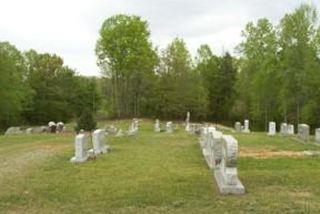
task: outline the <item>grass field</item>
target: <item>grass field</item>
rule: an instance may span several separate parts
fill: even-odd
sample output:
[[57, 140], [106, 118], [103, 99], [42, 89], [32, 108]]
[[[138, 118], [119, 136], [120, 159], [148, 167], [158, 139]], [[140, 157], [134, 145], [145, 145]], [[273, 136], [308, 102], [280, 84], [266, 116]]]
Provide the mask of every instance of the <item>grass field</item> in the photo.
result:
[[[297, 155], [300, 151], [310, 150], [320, 152], [320, 147], [308, 143], [304, 143], [294, 138], [285, 138], [280, 136], [268, 137], [265, 133], [235, 134], [240, 143], [240, 156], [238, 164], [239, 177], [248, 192], [242, 196], [223, 196], [219, 193], [212, 174], [207, 167], [200, 151], [197, 137], [188, 134], [181, 130], [171, 134], [153, 132], [153, 123], [144, 121], [137, 136], [131, 137], [107, 137], [112, 149], [110, 153], [100, 156], [94, 161], [89, 161], [83, 164], [70, 164], [69, 159], [73, 156], [74, 150], [73, 146], [74, 134], [53, 135], [49, 134], [0, 137], [0, 213], [219, 213], [320, 213], [320, 157], [309, 157]], [[127, 128], [126, 122], [120, 122], [121, 127]]]

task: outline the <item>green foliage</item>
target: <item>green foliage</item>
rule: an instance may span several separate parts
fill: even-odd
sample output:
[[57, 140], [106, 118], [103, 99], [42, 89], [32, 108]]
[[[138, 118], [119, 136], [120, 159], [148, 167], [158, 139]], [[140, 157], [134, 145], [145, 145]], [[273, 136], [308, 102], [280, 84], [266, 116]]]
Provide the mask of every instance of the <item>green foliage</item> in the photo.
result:
[[318, 22], [316, 10], [311, 6], [303, 4], [293, 12], [286, 14], [277, 27], [275, 27], [266, 19], [262, 19], [258, 20], [257, 24], [249, 23], [243, 32], [244, 41], [239, 45], [238, 49], [242, 54], [242, 58], [240, 62], [240, 73], [236, 84], [237, 88], [237, 99], [233, 108], [233, 113], [240, 116], [250, 118], [257, 128], [262, 128], [267, 126], [267, 122], [273, 120], [277, 122], [287, 122], [296, 124], [301, 123], [307, 123], [313, 127], [320, 125], [319, 120], [319, 108], [315, 107], [320, 105], [319, 99], [320, 91], [319, 87], [320, 81], [319, 38], [320, 26]]
[[20, 52], [12, 45], [7, 42], [0, 42], [0, 106], [0, 128], [4, 128], [8, 126], [12, 125], [18, 122], [20, 118], [20, 115], [25, 105], [28, 100], [30, 90], [28, 88], [25, 83], [26, 70], [25, 67], [24, 60]]
[[24, 111], [24, 115], [27, 121], [37, 124], [42, 123], [46, 123], [49, 121], [65, 121], [73, 117], [73, 108], [69, 105], [72, 101], [74, 88], [74, 71], [63, 65], [63, 60], [56, 55], [44, 54], [39, 54], [32, 50], [25, 53], [25, 56], [28, 67], [27, 83], [28, 83], [33, 92], [32, 100]]
[[75, 84], [73, 90], [74, 95], [71, 104], [74, 110], [74, 116], [79, 117], [84, 109], [88, 109], [93, 113], [95, 114], [99, 109], [101, 105], [102, 100], [102, 96], [98, 86], [97, 78], [93, 78], [81, 76], [76, 76], [74, 82], [75, 80]]
[[215, 55], [208, 45], [204, 44], [199, 47], [196, 57], [192, 58], [183, 39], [176, 38], [164, 49], [160, 51], [153, 47], [147, 22], [138, 16], [116, 15], [105, 20], [102, 24], [96, 46], [96, 53], [103, 77], [93, 78], [77, 76], [73, 70], [64, 65], [62, 58], [54, 54], [41, 54], [32, 50], [22, 54], [14, 47], [8, 43], [0, 43], [0, 94], [3, 99], [0, 100], [0, 129], [19, 122], [38, 124], [61, 120], [66, 121], [80, 117], [84, 108], [89, 109], [93, 115], [99, 114], [99, 117], [156, 117], [166, 119], [184, 119], [187, 111], [191, 112], [191, 119], [200, 121], [206, 119], [223, 123], [232, 123], [236, 120], [250, 119], [253, 129], [266, 129], [269, 121], [294, 123], [308, 123], [312, 128], [320, 126], [320, 47], [320, 26], [316, 8], [307, 4], [302, 4], [299, 8], [283, 17], [278, 25], [274, 25], [267, 19], [260, 19], [255, 23], [249, 22], [242, 33], [243, 41], [238, 45], [237, 49], [241, 55], [238, 60], [227, 52], [220, 56]]
[[97, 125], [97, 123], [94, 117], [92, 110], [88, 109], [89, 108], [84, 108], [80, 116], [77, 121], [77, 125], [76, 125], [75, 129], [78, 133], [81, 130], [87, 131], [91, 131], [95, 129]]
[[207, 100], [207, 92], [202, 83], [202, 79], [199, 73], [191, 67], [191, 57], [187, 49], [185, 42], [181, 39], [175, 38], [162, 53], [158, 70], [160, 80], [156, 97], [157, 97], [155, 104], [157, 106], [155, 114], [161, 118], [168, 118], [183, 119], [187, 111], [190, 111], [194, 120], [203, 119], [206, 117], [208, 103]]
[[96, 79], [78, 76], [76, 76], [74, 71], [63, 64], [63, 60], [59, 56], [45, 53], [40, 54], [33, 50], [27, 52], [22, 54], [13, 46], [6, 42], [0, 44], [0, 94], [1, 98], [0, 103], [0, 128], [4, 129], [11, 125], [24, 123], [39, 124], [46, 124], [50, 121], [67, 121], [80, 115], [83, 108], [89, 108], [95, 113], [98, 109], [100, 104], [101, 98]]
[[98, 57], [98, 63], [105, 75], [111, 79], [111, 102], [113, 114], [118, 117], [138, 116], [143, 112], [145, 104], [144, 98], [148, 96], [148, 91], [152, 89], [152, 84], [154, 76], [154, 69], [157, 59], [156, 53], [149, 39], [150, 34], [147, 23], [137, 16], [117, 15], [105, 20], [100, 30], [100, 37], [97, 42], [96, 49], [96, 53]]
[[223, 122], [231, 120], [230, 113], [234, 100], [234, 93], [235, 95], [234, 87], [236, 79], [237, 71], [235, 65], [234, 60], [228, 52], [221, 57], [213, 55], [211, 50], [208, 45], [201, 45], [198, 50], [198, 54], [196, 58], [196, 70], [202, 77], [203, 81], [203, 85], [208, 92], [209, 107], [210, 111], [208, 112], [209, 118], [213, 120]]
[[[252, 119], [258, 127], [263, 127], [271, 120], [280, 119], [276, 118], [277, 113], [273, 108], [278, 105], [278, 84], [274, 84], [279, 82], [279, 76], [277, 48], [277, 40], [275, 28], [272, 25], [267, 19], [259, 19], [256, 25], [249, 23], [246, 27], [242, 34], [245, 39], [245, 41], [240, 44], [238, 48], [241, 52], [244, 58], [241, 62], [241, 73], [238, 79], [239, 81], [237, 85], [239, 90], [238, 94], [239, 101], [237, 102], [238, 106], [242, 102], [246, 102], [245, 105], [244, 112], [237, 112], [239, 114]], [[269, 90], [272, 84], [273, 90]]]

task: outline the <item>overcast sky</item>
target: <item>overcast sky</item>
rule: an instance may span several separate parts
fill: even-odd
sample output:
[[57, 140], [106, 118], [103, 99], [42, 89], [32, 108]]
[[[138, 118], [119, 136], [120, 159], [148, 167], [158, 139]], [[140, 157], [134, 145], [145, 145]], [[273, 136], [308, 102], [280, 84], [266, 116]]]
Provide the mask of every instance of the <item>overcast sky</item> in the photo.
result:
[[132, 14], [141, 16], [148, 21], [151, 32], [151, 38], [154, 46], [165, 47], [174, 37], [180, 37], [185, 40], [190, 51], [194, 54], [199, 45], [208, 43], [217, 55], [228, 49], [232, 53], [234, 48], [241, 40], [240, 34], [246, 23], [264, 17], [269, 19], [276, 24], [284, 14], [291, 11], [303, 2], [313, 3], [319, 12], [320, 0], [301, 1], [297, 0], [179, 0], [94, 0], [0, 0], [0, 41], [8, 41], [19, 49], [24, 50], [34, 49], [40, 52], [55, 53], [62, 57], [67, 65], [75, 69], [80, 73], [86, 75], [99, 75], [99, 69], [96, 65], [96, 58], [94, 50], [100, 26], [105, 19], [115, 14], [121, 13]]

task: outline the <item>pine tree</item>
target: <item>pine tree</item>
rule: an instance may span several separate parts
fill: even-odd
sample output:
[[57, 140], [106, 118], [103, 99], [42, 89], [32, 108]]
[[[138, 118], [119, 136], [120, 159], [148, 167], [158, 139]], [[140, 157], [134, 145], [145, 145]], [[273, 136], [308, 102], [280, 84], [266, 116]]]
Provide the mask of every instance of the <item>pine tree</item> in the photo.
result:
[[80, 130], [91, 131], [95, 129], [97, 125], [97, 121], [96, 123], [92, 110], [91, 112], [88, 108], [84, 108], [82, 112], [80, 117], [78, 118], [76, 127], [75, 128], [75, 129], [78, 133]]

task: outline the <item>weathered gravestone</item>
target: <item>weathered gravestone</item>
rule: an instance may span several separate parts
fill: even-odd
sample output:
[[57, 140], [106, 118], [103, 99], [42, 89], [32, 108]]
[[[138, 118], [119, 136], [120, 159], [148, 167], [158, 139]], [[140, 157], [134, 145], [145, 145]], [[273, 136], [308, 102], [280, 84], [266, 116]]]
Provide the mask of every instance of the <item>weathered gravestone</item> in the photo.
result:
[[306, 141], [309, 140], [310, 130], [309, 126], [306, 124], [299, 124], [298, 127], [298, 135], [300, 139], [301, 137], [301, 139]]
[[222, 133], [213, 129], [208, 129], [202, 136], [201, 146], [203, 154], [207, 164], [210, 169], [213, 169], [215, 165], [215, 160], [214, 151], [216, 144], [217, 146], [217, 141], [220, 141], [222, 137]]
[[276, 123], [274, 122], [269, 122], [269, 128], [268, 135], [271, 136], [275, 135], [276, 133]]
[[65, 127], [64, 123], [62, 122], [58, 122], [56, 125], [57, 132], [59, 132], [60, 133], [64, 131]]
[[84, 134], [78, 134], [75, 138], [75, 156], [71, 158], [70, 162], [71, 161], [73, 163], [78, 163], [85, 162], [87, 160], [89, 156], [86, 149], [87, 139], [88, 137]]
[[320, 128], [317, 128], [315, 131], [315, 137], [316, 143], [320, 143]]
[[185, 129], [188, 133], [190, 130], [190, 113], [188, 110], [186, 120], [186, 125]]
[[212, 132], [213, 129], [211, 128], [214, 128], [215, 131], [215, 127], [210, 127], [212, 126], [206, 125], [201, 128], [200, 144], [202, 148], [202, 143], [206, 141], [206, 137], [207, 137], [209, 132]]
[[114, 125], [106, 125], [104, 129], [105, 129], [106, 133], [110, 135], [114, 135], [117, 134], [118, 130]]
[[281, 135], [286, 136], [288, 133], [288, 127], [287, 123], [281, 123], [280, 129], [280, 133]]
[[105, 153], [107, 152], [107, 148], [105, 140], [105, 131], [101, 129], [100, 129], [93, 131], [92, 143], [93, 141], [93, 148], [92, 150], [93, 154], [100, 154]]
[[7, 129], [4, 135], [17, 135], [25, 133], [21, 130], [21, 128], [20, 127], [11, 127]]
[[138, 133], [139, 127], [139, 121], [137, 119], [133, 119], [133, 121], [130, 126], [128, 131], [128, 135], [130, 136], [132, 135], [136, 135]]
[[37, 134], [44, 133], [48, 132], [49, 130], [48, 126], [41, 126], [39, 127], [34, 127], [32, 131], [33, 134]]
[[290, 124], [288, 124], [287, 127], [287, 134], [290, 135], [294, 135], [294, 125]]
[[238, 144], [238, 142], [235, 138], [230, 135], [223, 135], [221, 140], [216, 142], [217, 144], [214, 149], [215, 163], [214, 172], [217, 184], [219, 189], [222, 194], [243, 194], [246, 192], [244, 187], [238, 178], [237, 169]]
[[48, 123], [49, 132], [52, 133], [56, 133], [56, 130], [57, 126], [55, 122], [51, 121]]
[[32, 128], [27, 128], [25, 132], [25, 133], [29, 135], [33, 133], [33, 128], [31, 127]]
[[160, 123], [159, 119], [156, 119], [154, 127], [154, 131], [156, 132], [160, 132], [161, 130]]
[[194, 123], [190, 124], [190, 133], [194, 134], [195, 135], [201, 135], [203, 125], [201, 124]]
[[249, 120], [244, 120], [244, 129], [241, 131], [244, 133], [250, 133], [249, 122]]
[[234, 128], [236, 132], [241, 132], [241, 123], [239, 122], [235, 122]]
[[214, 175], [219, 189], [222, 194], [245, 194], [245, 189], [244, 187], [238, 178], [237, 173], [237, 163], [238, 147], [238, 143], [236, 139], [229, 135], [223, 135], [221, 132], [213, 130], [212, 131], [208, 131], [204, 132], [200, 142], [202, 152], [209, 167], [209, 168], [214, 170]]
[[173, 123], [170, 121], [166, 123], [166, 132], [168, 133], [172, 133], [173, 131]]

